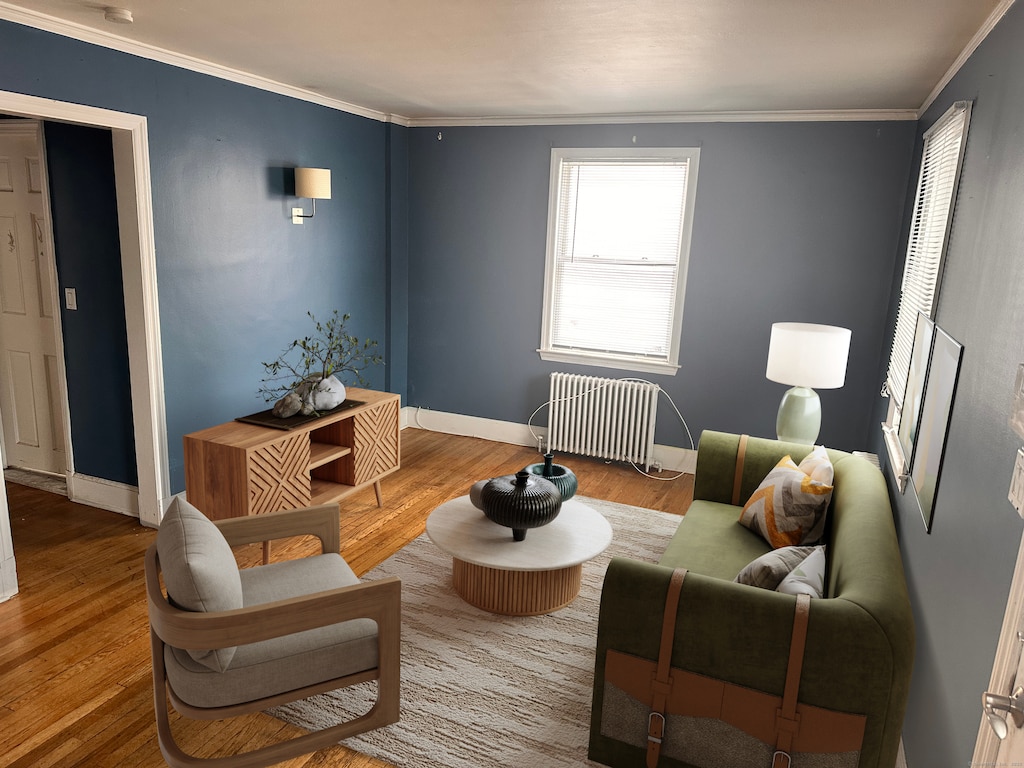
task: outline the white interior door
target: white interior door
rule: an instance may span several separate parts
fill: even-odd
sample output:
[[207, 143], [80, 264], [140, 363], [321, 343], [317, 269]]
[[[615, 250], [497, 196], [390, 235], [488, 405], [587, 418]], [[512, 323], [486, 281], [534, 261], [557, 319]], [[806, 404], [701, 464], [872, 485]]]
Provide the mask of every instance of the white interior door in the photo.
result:
[[37, 122], [31, 121], [0, 122], [0, 401], [6, 466], [63, 474], [66, 468], [64, 425], [55, 315], [55, 277], [43, 197], [43, 172]]
[[[1024, 685], [1024, 537], [1022, 537], [1010, 591], [987, 692], [1009, 698], [1019, 686]], [[977, 700], [981, 717], [972, 765], [1024, 766], [1024, 728], [1017, 727], [1011, 714], [1005, 711], [995, 712], [1005, 720], [1005, 736], [1000, 740], [983, 710], [982, 692], [979, 691]]]

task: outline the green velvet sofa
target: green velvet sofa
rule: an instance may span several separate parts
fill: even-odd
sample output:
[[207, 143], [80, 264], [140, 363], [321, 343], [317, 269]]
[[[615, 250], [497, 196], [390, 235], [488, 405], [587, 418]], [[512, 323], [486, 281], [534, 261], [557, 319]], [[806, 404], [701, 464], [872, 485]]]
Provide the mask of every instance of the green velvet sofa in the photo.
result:
[[[771, 549], [761, 537], [738, 522], [742, 506], [777, 462], [788, 453], [797, 463], [811, 450], [809, 446], [756, 438], [747, 439], [740, 475], [737, 470], [740, 435], [704, 431], [699, 444], [693, 502], [657, 565], [615, 557], [608, 567], [602, 591], [597, 644], [589, 752], [591, 759], [614, 767], [644, 766], [645, 750], [608, 736], [613, 709], [605, 712], [604, 658], [610, 649], [652, 660], [657, 659], [667, 590], [673, 567], [690, 569], [682, 586], [672, 656], [674, 667], [780, 696], [783, 692], [796, 597], [732, 581], [748, 563]], [[886, 484], [879, 470], [862, 457], [829, 450], [836, 474], [823, 542], [827, 545], [826, 595], [812, 600], [799, 696], [801, 703], [867, 716], [858, 768], [891, 768], [896, 762], [911, 675], [914, 649], [914, 626]], [[659, 767], [691, 766], [662, 754]]]

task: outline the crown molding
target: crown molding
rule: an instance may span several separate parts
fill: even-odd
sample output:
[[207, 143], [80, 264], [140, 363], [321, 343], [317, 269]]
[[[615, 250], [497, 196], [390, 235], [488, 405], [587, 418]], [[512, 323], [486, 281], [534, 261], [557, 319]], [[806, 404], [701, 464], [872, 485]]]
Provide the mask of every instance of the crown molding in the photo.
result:
[[608, 114], [531, 116], [453, 117], [412, 118], [407, 120], [408, 127], [450, 127], [550, 125], [688, 123], [801, 122], [849, 122], [904, 121], [917, 119], [917, 111], [912, 109], [874, 110], [737, 111], [709, 112]]
[[917, 119], [920, 119], [971, 56], [986, 38], [1015, 2], [1015, 0], [1002, 0], [1000, 2], [954, 61], [943, 77], [936, 85], [932, 91], [917, 111]]
[[842, 110], [744, 111], [521, 116], [439, 117], [413, 118], [384, 112], [325, 96], [316, 92], [127, 38], [0, 1], [0, 19], [9, 21], [99, 46], [286, 96], [366, 118], [407, 127], [441, 127], [677, 123], [808, 122], [857, 121], [862, 122], [919, 120], [968, 59], [1016, 1], [1002, 0], [989, 16], [918, 109]]
[[313, 91], [289, 85], [263, 77], [144, 43], [38, 12], [0, 2], [0, 19], [9, 21], [114, 50], [267, 91], [383, 122], [391, 121], [393, 116], [379, 111], [324, 96]]

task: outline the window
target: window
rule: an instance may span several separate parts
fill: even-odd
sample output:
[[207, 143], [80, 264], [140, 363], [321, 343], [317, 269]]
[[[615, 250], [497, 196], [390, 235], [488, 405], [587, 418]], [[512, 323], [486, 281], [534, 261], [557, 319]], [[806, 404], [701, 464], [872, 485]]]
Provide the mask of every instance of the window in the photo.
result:
[[913, 351], [918, 313], [933, 319], [961, 168], [971, 109], [971, 102], [957, 102], [925, 133], [921, 167], [913, 211], [892, 348], [884, 389], [890, 396], [889, 414], [885, 428], [887, 445], [897, 478], [905, 473], [906, 461], [895, 434], [900, 424]]
[[544, 359], [674, 375], [677, 365], [688, 253], [695, 194], [699, 148], [680, 149], [552, 149], [546, 273], [540, 356]]

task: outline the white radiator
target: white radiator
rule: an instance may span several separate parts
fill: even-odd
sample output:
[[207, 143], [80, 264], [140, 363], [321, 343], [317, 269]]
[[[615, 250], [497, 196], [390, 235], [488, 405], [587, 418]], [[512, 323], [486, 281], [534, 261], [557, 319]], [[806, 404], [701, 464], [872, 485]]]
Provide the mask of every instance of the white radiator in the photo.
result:
[[643, 464], [648, 472], [653, 462], [653, 448], [659, 386], [648, 382], [604, 378], [552, 372], [550, 379], [548, 430], [548, 450]]

